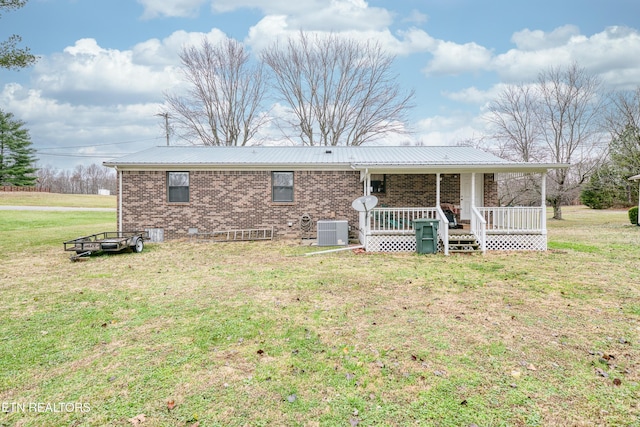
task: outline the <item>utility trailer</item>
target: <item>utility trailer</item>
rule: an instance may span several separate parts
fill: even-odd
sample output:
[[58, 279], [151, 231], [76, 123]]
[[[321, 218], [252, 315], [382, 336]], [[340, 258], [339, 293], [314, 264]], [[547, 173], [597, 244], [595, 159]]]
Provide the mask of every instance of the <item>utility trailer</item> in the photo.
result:
[[149, 239], [149, 235], [147, 231], [134, 231], [132, 232], [103, 232], [87, 236], [80, 237], [69, 241], [63, 242], [65, 251], [75, 252], [75, 255], [71, 255], [71, 260], [76, 260], [80, 257], [90, 255], [95, 252], [119, 252], [126, 249], [130, 249], [135, 252], [142, 252], [144, 245], [144, 241]]

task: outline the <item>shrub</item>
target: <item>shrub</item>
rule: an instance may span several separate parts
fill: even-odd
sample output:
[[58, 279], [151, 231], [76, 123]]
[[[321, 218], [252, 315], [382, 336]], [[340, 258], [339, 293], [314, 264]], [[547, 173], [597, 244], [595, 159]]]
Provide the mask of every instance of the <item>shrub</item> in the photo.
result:
[[580, 199], [581, 203], [592, 209], [605, 209], [613, 207], [613, 197], [611, 193], [605, 191], [595, 190], [591, 188], [585, 188], [580, 195]]
[[629, 216], [629, 219], [632, 224], [637, 225], [638, 223], [638, 206], [636, 206], [631, 208], [630, 208], [628, 212]]

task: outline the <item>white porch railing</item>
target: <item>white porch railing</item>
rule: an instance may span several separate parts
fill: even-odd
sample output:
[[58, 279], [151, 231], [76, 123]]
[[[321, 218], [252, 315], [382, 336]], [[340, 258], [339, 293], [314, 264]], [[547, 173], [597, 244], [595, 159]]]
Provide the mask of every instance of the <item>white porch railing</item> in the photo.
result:
[[483, 255], [486, 251], [486, 234], [487, 222], [480, 212], [477, 207], [471, 207], [471, 230], [479, 244]]
[[[546, 249], [546, 231], [542, 207], [472, 207], [471, 212], [470, 232], [476, 237], [483, 253], [488, 250], [508, 250], [529, 249], [542, 250]], [[377, 240], [389, 238], [404, 242], [397, 247], [407, 246], [407, 240], [414, 234], [413, 221], [421, 218], [439, 220], [438, 235], [444, 253], [448, 255], [449, 243], [449, 225], [446, 216], [440, 207], [426, 208], [410, 208], [406, 207], [390, 208], [384, 207], [369, 211], [367, 220], [365, 213], [360, 213], [360, 223], [359, 232], [360, 242], [368, 248], [369, 239], [377, 236]]]
[[417, 219], [439, 219], [435, 208], [414, 208], [400, 207], [398, 208], [375, 208], [370, 211], [368, 230], [369, 234], [396, 234], [414, 234], [412, 222]]
[[[449, 222], [446, 216], [440, 207], [428, 208], [419, 207], [415, 208], [400, 207], [398, 208], [375, 208], [369, 212], [369, 219], [366, 230], [360, 229], [360, 241], [365, 243], [368, 236], [392, 235], [401, 236], [409, 236], [414, 234], [413, 221], [420, 219], [431, 219], [439, 221], [438, 234], [439, 239], [442, 243], [444, 254], [448, 256], [449, 250], [449, 233], [448, 235]], [[365, 213], [360, 213], [360, 223], [365, 225]]]
[[437, 216], [440, 221], [440, 226], [438, 229], [438, 233], [439, 237], [442, 242], [444, 255], [449, 255], [449, 232], [448, 234], [449, 226], [449, 221], [440, 206], [436, 206], [436, 212]]
[[543, 225], [543, 215], [545, 214], [541, 207], [477, 207], [478, 212], [486, 222], [487, 226], [487, 232], [493, 234], [546, 234]]

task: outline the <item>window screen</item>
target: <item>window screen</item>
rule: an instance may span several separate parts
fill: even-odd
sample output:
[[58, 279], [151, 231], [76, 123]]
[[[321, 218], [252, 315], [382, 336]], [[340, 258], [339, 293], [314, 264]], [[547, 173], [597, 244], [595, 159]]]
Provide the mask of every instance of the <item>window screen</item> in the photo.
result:
[[167, 180], [168, 184], [168, 202], [189, 202], [189, 172], [168, 172]]

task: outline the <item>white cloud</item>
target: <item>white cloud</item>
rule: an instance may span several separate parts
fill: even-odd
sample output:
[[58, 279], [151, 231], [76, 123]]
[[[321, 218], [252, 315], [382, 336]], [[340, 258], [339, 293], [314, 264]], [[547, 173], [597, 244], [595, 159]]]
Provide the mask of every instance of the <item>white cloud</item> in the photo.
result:
[[481, 90], [475, 87], [471, 87], [455, 92], [443, 91], [442, 95], [451, 100], [467, 104], [480, 105], [484, 104], [492, 99], [494, 99], [498, 92], [495, 85], [492, 89], [487, 91]]
[[176, 84], [178, 79], [175, 66], [160, 63], [152, 64], [144, 61], [145, 57], [141, 52], [156, 44], [152, 43], [139, 45], [136, 50], [140, 64], [134, 61], [133, 51], [122, 51], [115, 49], [107, 49], [100, 47], [94, 39], [80, 39], [72, 46], [65, 48], [63, 52], [43, 58], [36, 64], [33, 74], [34, 87], [48, 96], [59, 96], [68, 100], [73, 99], [82, 104], [115, 104], [131, 102], [133, 100], [156, 100], [162, 97], [162, 91], [168, 89]]
[[219, 13], [232, 11], [244, 8], [257, 9], [264, 13], [267, 24], [273, 20], [282, 20], [286, 28], [291, 31], [328, 31], [339, 32], [349, 30], [357, 30], [368, 31], [376, 29], [383, 30], [393, 23], [393, 14], [386, 9], [377, 7], [371, 7], [365, 0], [274, 0], [270, 1], [258, 0], [211, 0], [212, 10]]
[[[281, 42], [290, 37], [297, 37], [300, 30], [297, 28], [292, 28], [284, 15], [271, 15], [264, 18], [254, 26], [250, 28], [249, 33], [244, 42], [256, 52], [258, 52], [270, 46], [277, 41]], [[332, 33], [344, 37], [365, 42], [374, 41], [379, 43], [383, 49], [392, 54], [406, 54], [421, 50], [421, 47], [415, 45], [420, 41], [413, 39], [400, 40], [392, 35], [388, 29], [381, 30], [350, 30], [338, 32], [328, 31], [304, 31], [308, 34], [314, 34], [320, 36]]]
[[413, 9], [407, 17], [403, 19], [404, 22], [408, 22], [416, 24], [423, 24], [427, 22], [429, 18], [428, 15], [425, 14], [415, 9]]
[[[157, 116], [160, 106], [156, 103], [139, 103], [115, 105], [107, 108], [97, 105], [80, 105], [45, 97], [41, 91], [27, 88], [15, 83], [5, 85], [0, 94], [0, 104], [25, 122], [35, 148], [40, 151], [36, 154], [42, 166], [53, 163], [62, 168], [70, 168], [79, 163], [85, 164], [94, 162], [99, 163], [127, 152], [132, 152], [163, 143]], [[78, 145], [78, 149], [50, 149], [57, 147], [68, 147]], [[73, 157], [93, 153], [98, 157]], [[91, 153], [87, 152], [87, 146], [97, 146]]]
[[428, 52], [435, 51], [440, 41], [434, 38], [424, 31], [416, 28], [411, 28], [407, 30], [398, 32], [399, 40], [397, 40], [397, 45], [394, 49], [390, 49], [393, 53], [407, 55], [418, 52]]
[[525, 30], [515, 33], [511, 40], [516, 44], [516, 48], [497, 54], [482, 46], [475, 43], [458, 44], [453, 42], [435, 39], [418, 28], [399, 34], [402, 38], [396, 46], [408, 53], [423, 51], [433, 54], [423, 71], [427, 76], [440, 75], [457, 75], [464, 73], [495, 72], [504, 83], [517, 83], [535, 80], [540, 72], [552, 67], [563, 67], [576, 63], [591, 73], [599, 75], [607, 87], [621, 89], [631, 89], [640, 82], [640, 34], [637, 30], [624, 27], [611, 27], [589, 37], [579, 34], [577, 27], [567, 25], [548, 32]]
[[169, 36], [161, 40], [155, 38], [136, 44], [132, 50], [132, 59], [134, 63], [143, 65], [156, 66], [179, 65], [179, 52], [186, 46], [199, 46], [204, 38], [208, 39], [213, 45], [224, 40], [227, 36], [221, 31], [214, 28], [208, 33], [177, 31], [173, 33]]
[[484, 134], [485, 123], [469, 114], [461, 113], [453, 113], [447, 116], [437, 116], [429, 117], [419, 121], [417, 125], [416, 136], [416, 140], [425, 145], [434, 146], [444, 146], [455, 145], [467, 141], [472, 140]]
[[364, 31], [386, 29], [392, 22], [392, 16], [386, 9], [371, 7], [363, 0], [332, 0], [327, 6], [312, 10], [308, 10], [301, 14], [295, 14], [291, 16], [290, 25], [296, 28], [308, 30], [341, 31], [345, 30], [356, 31]]
[[552, 66], [565, 66], [575, 62], [589, 71], [602, 77], [605, 84], [611, 87], [627, 87], [635, 81], [636, 86], [640, 80], [640, 35], [637, 30], [621, 27], [611, 27], [590, 37], [576, 34], [573, 27], [562, 27], [548, 34], [537, 34], [537, 32], [518, 33], [518, 46], [525, 46], [527, 50], [513, 49], [492, 59], [492, 67], [501, 77], [503, 81], [512, 82], [530, 81], [535, 79], [540, 72]]
[[486, 69], [491, 63], [492, 54], [490, 50], [473, 42], [464, 44], [458, 44], [453, 42], [443, 41], [437, 41], [435, 49], [431, 50], [433, 58], [423, 70], [428, 75], [455, 75], [466, 72], [473, 72]]
[[532, 51], [562, 46], [570, 42], [573, 37], [579, 37], [580, 35], [578, 27], [571, 25], [566, 25], [557, 28], [548, 33], [540, 30], [536, 30], [532, 31], [527, 29], [514, 33], [511, 40], [517, 47], [518, 50], [528, 51]]
[[207, 0], [138, 0], [138, 3], [142, 4], [144, 7], [143, 19], [151, 19], [159, 17], [192, 17], [196, 16], [202, 4], [207, 2]]

